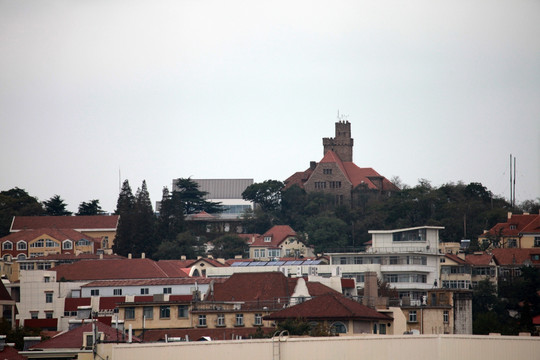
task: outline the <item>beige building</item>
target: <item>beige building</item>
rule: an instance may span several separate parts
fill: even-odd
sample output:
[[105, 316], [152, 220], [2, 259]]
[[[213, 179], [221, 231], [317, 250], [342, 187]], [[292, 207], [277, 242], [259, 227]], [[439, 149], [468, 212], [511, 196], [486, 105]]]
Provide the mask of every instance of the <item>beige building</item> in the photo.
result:
[[540, 247], [540, 214], [531, 214], [527, 213], [521, 214], [513, 214], [509, 211], [506, 223], [499, 223], [489, 230], [486, 231], [478, 237], [479, 244], [483, 249], [498, 248], [521, 248], [526, 249], [531, 248]]

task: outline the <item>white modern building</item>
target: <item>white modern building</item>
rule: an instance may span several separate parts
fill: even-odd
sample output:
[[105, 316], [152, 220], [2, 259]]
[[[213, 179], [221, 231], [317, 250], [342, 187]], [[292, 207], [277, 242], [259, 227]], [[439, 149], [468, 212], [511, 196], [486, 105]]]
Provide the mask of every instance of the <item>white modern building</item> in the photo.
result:
[[331, 265], [339, 266], [343, 277], [354, 277], [359, 285], [363, 287], [365, 272], [362, 266], [369, 265], [378, 265], [377, 271], [379, 279], [389, 283], [391, 287], [397, 290], [400, 298], [409, 298], [413, 303], [421, 301], [427, 290], [439, 287], [439, 259], [444, 255], [439, 252], [439, 231], [445, 227], [431, 226], [421, 226], [412, 228], [389, 230], [369, 230], [372, 235], [372, 246], [364, 252], [354, 253], [329, 253]]

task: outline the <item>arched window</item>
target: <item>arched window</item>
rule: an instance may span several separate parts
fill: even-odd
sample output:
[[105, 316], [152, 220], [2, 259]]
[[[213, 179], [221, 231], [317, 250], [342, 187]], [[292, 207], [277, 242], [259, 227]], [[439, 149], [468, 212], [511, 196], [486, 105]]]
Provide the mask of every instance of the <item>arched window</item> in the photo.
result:
[[17, 242], [17, 250], [18, 250], [22, 251], [27, 250], [27, 245], [26, 241], [22, 240], [21, 240]]
[[3, 260], [6, 262], [10, 262], [11, 260], [11, 255], [7, 254], [3, 256]]
[[17, 256], [17, 260], [26, 260], [26, 258], [27, 258], [25, 254], [20, 254]]
[[347, 328], [344, 323], [340, 322], [335, 322], [331, 325], [331, 329], [332, 333], [339, 334], [346, 334], [347, 332]]
[[5, 250], [12, 250], [13, 248], [13, 243], [10, 241], [5, 241], [2, 246], [2, 249]]
[[67, 250], [71, 250], [73, 248], [73, 244], [71, 240], [64, 240], [62, 244], [62, 249]]

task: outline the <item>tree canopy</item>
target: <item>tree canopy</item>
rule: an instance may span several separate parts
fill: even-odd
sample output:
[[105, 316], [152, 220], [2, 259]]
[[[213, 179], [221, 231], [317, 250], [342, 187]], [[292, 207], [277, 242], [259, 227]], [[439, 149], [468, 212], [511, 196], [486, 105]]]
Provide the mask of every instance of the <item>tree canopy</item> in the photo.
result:
[[221, 213], [224, 209], [220, 202], [214, 202], [206, 200], [205, 197], [208, 193], [200, 190], [198, 184], [190, 178], [179, 178], [176, 182], [176, 187], [172, 194], [177, 193], [175, 198], [176, 198], [182, 203], [184, 212], [186, 214], [195, 214], [204, 211], [208, 213]]
[[68, 216], [73, 214], [66, 209], [67, 205], [64, 201], [59, 195], [55, 195], [48, 200], [42, 202], [43, 203], [46, 215], [53, 216]]
[[236, 235], [232, 234], [227, 234], [213, 240], [212, 242], [213, 248], [211, 252], [212, 256], [216, 258], [224, 258], [226, 259], [233, 258], [237, 255], [243, 256], [249, 250], [249, 246], [247, 245], [245, 240]]
[[281, 191], [284, 186], [283, 182], [276, 180], [267, 180], [261, 183], [256, 183], [252, 184], [245, 189], [242, 194], [242, 198], [245, 200], [251, 201], [259, 205], [263, 211], [268, 212], [274, 211], [279, 208], [281, 200]]
[[16, 187], [9, 190], [0, 192], [0, 237], [9, 234], [10, 227], [14, 216], [29, 216], [42, 215], [45, 213], [41, 203], [35, 197], [31, 196], [23, 189], [22, 189]]
[[99, 200], [95, 199], [87, 202], [81, 202], [81, 203], [78, 208], [78, 212], [75, 214], [79, 216], [86, 215], [100, 215], [104, 214], [104, 212], [101, 207], [99, 203]]

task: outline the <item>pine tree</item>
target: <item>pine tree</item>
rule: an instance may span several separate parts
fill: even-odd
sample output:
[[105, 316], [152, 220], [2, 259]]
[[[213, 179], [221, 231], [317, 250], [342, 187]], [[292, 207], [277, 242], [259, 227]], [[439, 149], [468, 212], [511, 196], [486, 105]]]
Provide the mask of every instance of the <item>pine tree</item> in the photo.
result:
[[179, 193], [170, 193], [167, 187], [164, 186], [159, 214], [157, 221], [156, 238], [157, 236], [158, 241], [175, 240], [178, 234], [184, 231], [184, 212], [183, 205], [179, 197]]
[[204, 211], [208, 213], [219, 213], [224, 211], [223, 206], [218, 202], [212, 202], [204, 199], [208, 193], [200, 190], [197, 183], [189, 178], [179, 178], [175, 184], [178, 189], [173, 191], [173, 198], [175, 193], [183, 204], [184, 212], [186, 214], [195, 214]]
[[125, 180], [122, 186], [122, 188], [117, 201], [117, 207], [115, 213], [120, 216], [119, 219], [115, 240], [114, 239], [113, 251], [117, 254], [124, 256], [133, 252], [133, 241], [135, 229], [135, 218], [134, 214], [135, 210], [135, 197], [134, 197], [128, 180]]
[[55, 195], [48, 200], [43, 201], [44, 208], [47, 215], [54, 216], [68, 216], [73, 214], [66, 209], [67, 205], [64, 201], [59, 195]]
[[137, 190], [135, 204], [135, 215], [134, 213], [135, 221], [135, 231], [133, 239], [133, 255], [138, 256], [143, 252], [148, 254], [152, 253], [156, 250], [157, 246], [155, 243], [155, 217], [146, 183], [144, 179], [141, 188]]

